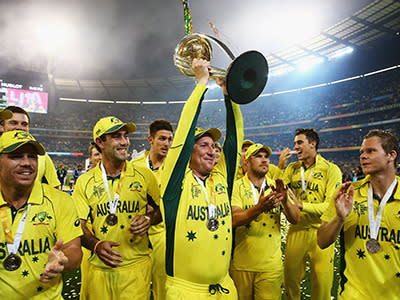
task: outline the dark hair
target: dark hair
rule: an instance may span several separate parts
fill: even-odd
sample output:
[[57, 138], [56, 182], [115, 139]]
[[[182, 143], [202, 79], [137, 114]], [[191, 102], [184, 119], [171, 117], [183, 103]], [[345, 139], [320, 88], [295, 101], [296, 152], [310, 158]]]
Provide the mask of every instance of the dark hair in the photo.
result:
[[26, 110], [23, 109], [23, 108], [16, 106], [9, 106], [5, 108], [3, 108], [12, 112], [12, 113], [16, 113], [25, 114], [28, 118], [29, 123], [31, 122], [30, 117]]
[[[92, 143], [94, 146], [98, 151], [98, 152], [102, 153], [101, 149], [100, 148], [97, 144], [98, 143], [93, 142]], [[106, 134], [104, 134], [99, 137], [104, 143], [106, 140]], [[90, 151], [89, 153], [90, 156]], [[90, 150], [90, 146], [89, 149]]]
[[316, 143], [316, 150], [318, 150], [318, 148], [320, 140], [319, 136], [317, 132], [314, 128], [300, 128], [296, 129], [295, 133], [296, 137], [297, 135], [304, 134], [306, 137], [309, 143], [313, 142], [314, 140]]
[[393, 133], [387, 130], [373, 129], [368, 132], [364, 137], [364, 139], [367, 139], [375, 136], [380, 138], [381, 145], [384, 150], [386, 154], [388, 154], [393, 150], [397, 153], [396, 160], [395, 158], [394, 165], [396, 166], [399, 154], [400, 154], [399, 140], [398, 139]]
[[155, 136], [156, 132], [158, 132], [160, 130], [167, 130], [172, 132], [173, 134], [173, 128], [170, 122], [164, 119], [157, 119], [150, 124], [149, 129], [149, 135], [153, 137]]

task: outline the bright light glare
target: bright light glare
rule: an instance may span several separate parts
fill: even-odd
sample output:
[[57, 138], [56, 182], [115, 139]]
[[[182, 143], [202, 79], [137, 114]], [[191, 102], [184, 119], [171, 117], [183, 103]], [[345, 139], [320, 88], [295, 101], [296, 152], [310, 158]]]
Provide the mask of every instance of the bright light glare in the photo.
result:
[[343, 48], [336, 51], [331, 55], [330, 55], [329, 59], [337, 58], [338, 57], [348, 54], [352, 53], [354, 49], [353, 48], [348, 46], [348, 47]]
[[40, 46], [47, 52], [52, 53], [61, 48], [66, 42], [70, 38], [70, 33], [65, 26], [58, 24], [47, 24], [45, 25], [41, 25], [36, 28], [36, 33], [38, 40], [39, 38]]
[[271, 70], [270, 76], [272, 77], [281, 76], [286, 74], [296, 69], [291, 66], [286, 66], [288, 67], [282, 67]]
[[271, 35], [274, 40], [280, 40], [285, 39], [287, 46], [303, 42], [305, 40], [319, 33], [321, 27], [322, 19], [319, 14], [312, 10], [307, 10], [305, 9], [300, 11], [296, 10], [290, 10], [286, 11], [282, 14], [274, 14], [269, 21], [271, 22], [268, 28], [274, 28], [267, 34]]
[[308, 70], [315, 66], [315, 65], [323, 62], [323, 59], [318, 57], [307, 57], [302, 59], [297, 62], [297, 69], [303, 72]]

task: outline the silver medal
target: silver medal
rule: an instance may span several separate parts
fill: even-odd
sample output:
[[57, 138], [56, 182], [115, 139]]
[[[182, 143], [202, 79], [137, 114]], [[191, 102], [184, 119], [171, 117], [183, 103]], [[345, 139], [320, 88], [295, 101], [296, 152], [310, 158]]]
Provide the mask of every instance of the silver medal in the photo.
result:
[[372, 238], [367, 241], [366, 246], [367, 250], [372, 253], [377, 253], [380, 249], [381, 247], [379, 242], [378, 241], [378, 240]]
[[118, 217], [114, 214], [109, 214], [106, 219], [106, 223], [111, 226], [112, 226], [116, 225], [118, 221]]
[[14, 271], [18, 269], [21, 265], [22, 261], [21, 259], [18, 255], [14, 254], [10, 254], [4, 261], [3, 264], [4, 268], [9, 271]]
[[215, 218], [212, 217], [208, 219], [207, 223], [207, 227], [210, 231], [214, 231], [218, 229], [219, 225], [219, 221]]

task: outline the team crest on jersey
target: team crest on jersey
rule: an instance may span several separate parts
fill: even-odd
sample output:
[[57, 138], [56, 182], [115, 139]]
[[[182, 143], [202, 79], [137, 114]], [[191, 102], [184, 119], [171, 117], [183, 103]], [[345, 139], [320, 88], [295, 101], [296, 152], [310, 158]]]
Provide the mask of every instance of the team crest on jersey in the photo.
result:
[[93, 195], [98, 198], [101, 198], [104, 191], [105, 190], [104, 187], [100, 186], [94, 186], [93, 189]]
[[136, 192], [141, 192], [142, 186], [140, 183], [141, 182], [136, 181], [132, 183], [131, 183], [129, 187], [129, 190], [133, 192], [138, 191]]
[[33, 221], [33, 225], [49, 225], [49, 220], [53, 219], [53, 217], [52, 217], [45, 212], [40, 212], [36, 214], [35, 214], [31, 221], [32, 223]]
[[200, 188], [198, 187], [199, 186], [192, 183], [191, 188], [192, 199], [193, 198], [198, 198], [201, 192]]
[[317, 172], [312, 176], [317, 179], [322, 179], [323, 177], [323, 176], [322, 172]]
[[247, 189], [245, 189], [244, 192], [244, 197], [247, 198], [253, 198], [253, 195], [251, 190]]
[[366, 204], [367, 200], [366, 200], [359, 202], [355, 201], [353, 205], [353, 210], [358, 216], [365, 215], [365, 214], [368, 210], [368, 206]]
[[218, 183], [215, 187], [215, 192], [218, 194], [224, 194], [226, 193], [225, 188], [221, 183]]

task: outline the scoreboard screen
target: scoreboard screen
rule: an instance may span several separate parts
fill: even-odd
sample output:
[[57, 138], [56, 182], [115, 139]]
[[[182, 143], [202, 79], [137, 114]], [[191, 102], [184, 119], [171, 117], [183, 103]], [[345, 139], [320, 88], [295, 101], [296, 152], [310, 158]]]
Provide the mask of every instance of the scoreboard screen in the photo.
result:
[[0, 107], [4, 107], [12, 105], [21, 107], [29, 112], [40, 113], [48, 113], [48, 104], [49, 102], [47, 88], [48, 81], [44, 79], [42, 74], [36, 77], [29, 73], [30, 77], [25, 74], [13, 74], [13, 76], [5, 76], [0, 71]]

